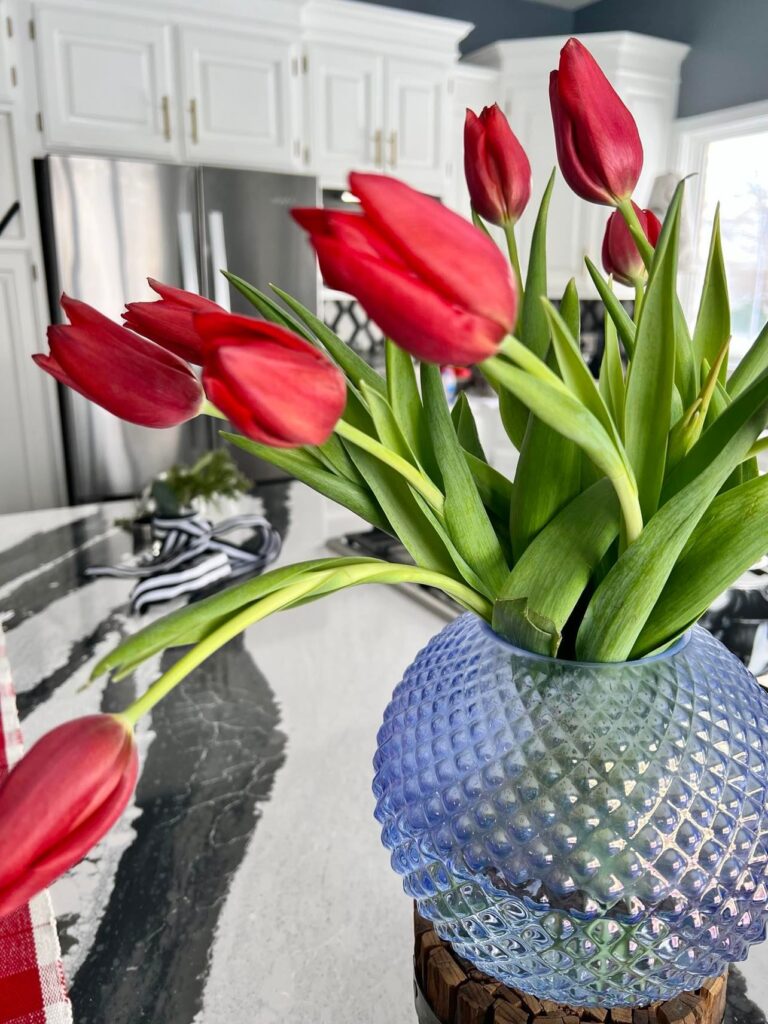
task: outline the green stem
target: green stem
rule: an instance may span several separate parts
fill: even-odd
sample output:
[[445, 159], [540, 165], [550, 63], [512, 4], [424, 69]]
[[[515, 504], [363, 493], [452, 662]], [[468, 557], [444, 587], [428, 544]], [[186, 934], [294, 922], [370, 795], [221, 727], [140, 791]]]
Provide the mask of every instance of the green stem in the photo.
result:
[[507, 244], [509, 259], [515, 275], [518, 288], [519, 301], [518, 308], [521, 310], [524, 298], [524, 285], [521, 270], [516, 240], [514, 232], [514, 222], [506, 222], [502, 225]]
[[132, 724], [149, 711], [195, 668], [226, 643], [252, 624], [274, 612], [278, 611], [309, 593], [322, 581], [315, 577], [324, 575], [318, 572], [308, 579], [303, 579], [269, 595], [234, 616], [196, 645], [150, 686], [146, 692], [122, 712], [122, 716]]
[[639, 320], [644, 298], [644, 285], [642, 280], [638, 279], [634, 283], [635, 300], [634, 309], [634, 321], [636, 325]]
[[628, 227], [637, 246], [646, 268], [650, 269], [653, 257], [654, 250], [645, 233], [632, 204], [631, 199], [627, 198], [618, 203], [618, 207]]
[[223, 420], [227, 420], [227, 417], [207, 399], [204, 399], [199, 412], [199, 415], [206, 415]]
[[455, 598], [461, 605], [491, 623], [492, 603], [467, 586], [441, 573], [419, 567], [388, 564], [376, 565], [367, 564], [315, 571], [248, 606], [198, 643], [149, 687], [147, 691], [118, 716], [132, 727], [191, 672], [226, 643], [250, 626], [274, 613], [302, 601], [316, 591], [327, 592], [366, 583], [394, 583], [411, 582], [438, 588]]
[[488, 228], [473, 206], [471, 208], [471, 216], [473, 224], [487, 236], [490, 238], [491, 236]]
[[[626, 527], [627, 543], [631, 544], [644, 528], [637, 490], [625, 452], [617, 447], [596, 418], [595, 423], [604, 434], [605, 449], [597, 449], [576, 432], [568, 433], [553, 419], [545, 419], [548, 425], [579, 445], [612, 482], [620, 504]], [[567, 387], [560, 378], [522, 344], [510, 336], [505, 339], [500, 348], [502, 354], [518, 364], [514, 367], [497, 356], [484, 361], [479, 367], [488, 380], [496, 386], [505, 388], [522, 401], [537, 415], [542, 418], [541, 410], [534, 411], [532, 405], [518, 394], [515, 385], [515, 375], [523, 372], [547, 385], [572, 401], [579, 402], [586, 414], [593, 415]], [[606, 459], [605, 452], [612, 453]]]
[[741, 461], [744, 462], [748, 461], [754, 457], [768, 450], [768, 437], [763, 437], [755, 441], [748, 452]]
[[375, 457], [400, 474], [429, 504], [438, 514], [442, 515], [444, 506], [444, 497], [439, 489], [413, 465], [369, 435], [341, 419], [336, 425], [335, 432], [339, 435]]

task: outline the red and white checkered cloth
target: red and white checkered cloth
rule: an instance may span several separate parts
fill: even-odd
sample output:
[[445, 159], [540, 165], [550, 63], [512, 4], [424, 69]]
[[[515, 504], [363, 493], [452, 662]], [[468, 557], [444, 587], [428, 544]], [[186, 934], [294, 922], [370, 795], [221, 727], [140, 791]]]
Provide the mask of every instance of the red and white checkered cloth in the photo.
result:
[[[36, 896], [24, 907], [0, 920], [0, 1024], [72, 1024], [72, 1008], [66, 993], [66, 983], [60, 957], [60, 949], [49, 894], [45, 891]], [[22, 740], [4, 637], [0, 626], [0, 782], [23, 754]]]

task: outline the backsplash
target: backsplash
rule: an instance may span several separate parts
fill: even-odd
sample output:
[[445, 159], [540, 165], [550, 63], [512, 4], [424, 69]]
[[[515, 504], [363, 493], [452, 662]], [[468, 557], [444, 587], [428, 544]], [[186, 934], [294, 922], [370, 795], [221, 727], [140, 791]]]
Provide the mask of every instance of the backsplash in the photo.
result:
[[[370, 320], [360, 304], [352, 298], [329, 297], [324, 299], [322, 313], [324, 321], [338, 336], [371, 365], [380, 370], [384, 365], [384, 337], [377, 325]], [[581, 305], [581, 345], [593, 373], [597, 375], [604, 344], [604, 308], [600, 300], [582, 300]], [[631, 300], [622, 303], [631, 314], [633, 305]]]

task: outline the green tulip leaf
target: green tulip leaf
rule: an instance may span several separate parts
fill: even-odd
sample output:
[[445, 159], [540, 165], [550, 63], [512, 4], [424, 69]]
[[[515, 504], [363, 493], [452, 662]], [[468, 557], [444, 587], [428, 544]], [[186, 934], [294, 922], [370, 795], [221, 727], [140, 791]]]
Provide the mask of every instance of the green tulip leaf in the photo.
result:
[[[543, 194], [533, 232], [527, 271], [522, 313], [519, 319], [521, 341], [541, 359], [546, 355], [549, 345], [548, 325], [541, 306], [541, 299], [547, 295], [546, 237], [548, 216], [551, 197], [557, 172], [553, 170]], [[506, 388], [497, 389], [500, 407], [500, 416], [505, 429], [515, 447], [520, 450], [524, 441], [529, 415], [528, 411], [518, 398]]]
[[451, 416], [460, 445], [468, 452], [475, 456], [475, 458], [487, 463], [487, 459], [481, 443], [475, 419], [465, 392], [461, 391], [457, 397], [451, 410]]
[[733, 372], [727, 382], [727, 390], [731, 398], [735, 398], [755, 381], [768, 367], [768, 323], [766, 323], [760, 332], [757, 338]]
[[418, 455], [422, 434], [423, 412], [414, 365], [410, 354], [393, 343], [390, 339], [386, 339], [385, 348], [387, 395], [390, 408], [399, 427], [411, 450]]
[[630, 358], [634, 351], [636, 331], [636, 326], [631, 317], [613, 291], [609, 281], [605, 279], [593, 262], [585, 256], [585, 263], [610, 319], [613, 323]]
[[229, 281], [231, 285], [251, 303], [266, 320], [283, 327], [303, 338], [314, 346], [318, 347], [316, 339], [304, 326], [291, 316], [268, 296], [257, 288], [236, 275], [226, 270], [221, 270], [222, 275]]
[[345, 477], [334, 474], [323, 468], [307, 451], [300, 449], [274, 448], [263, 445], [237, 434], [221, 431], [220, 436], [253, 455], [281, 469], [359, 516], [380, 529], [392, 533], [392, 527], [368, 488], [355, 483]]
[[560, 646], [563, 628], [588, 584], [593, 573], [619, 532], [620, 516], [618, 501], [609, 480], [602, 478], [564, 507], [529, 545], [509, 575], [494, 604], [493, 628], [513, 643], [538, 653], [555, 657]]
[[447, 528], [453, 542], [464, 559], [487, 584], [492, 593], [496, 592], [506, 578], [508, 567], [501, 547], [479, 494], [455, 430], [447, 403], [439, 368], [433, 364], [421, 363], [421, 389], [425, 415], [437, 464], [441, 474], [445, 496], [444, 515]]
[[598, 385], [600, 393], [607, 407], [620, 438], [624, 436], [625, 381], [616, 325], [609, 315], [605, 320], [604, 325], [605, 344], [600, 369]]
[[668, 437], [672, 420], [672, 398], [675, 368], [675, 317], [677, 260], [680, 220], [680, 204], [666, 218], [655, 252], [646, 293], [636, 334], [635, 347], [627, 376], [624, 421], [624, 444], [636, 478], [643, 517], [646, 521], [657, 509], [664, 477]]
[[[710, 365], [714, 364], [720, 351], [730, 338], [731, 330], [729, 297], [722, 249], [720, 225], [720, 212], [718, 204], [715, 215], [707, 264], [699, 309], [693, 337], [693, 347], [699, 363], [705, 358]], [[726, 367], [724, 363], [721, 368], [720, 381], [725, 383]]]
[[716, 497], [697, 525], [674, 567], [661, 594], [635, 644], [632, 657], [642, 656], [671, 641], [703, 614], [714, 600], [737, 578], [768, 552], [768, 475], [752, 479]]
[[626, 549], [606, 575], [589, 603], [577, 637], [576, 653], [580, 661], [622, 661], [628, 658], [682, 551], [696, 526], [731, 472], [746, 456], [768, 421], [768, 377], [767, 373], [744, 392], [702, 436], [669, 477], [665, 486], [665, 503], [647, 523], [637, 539]]

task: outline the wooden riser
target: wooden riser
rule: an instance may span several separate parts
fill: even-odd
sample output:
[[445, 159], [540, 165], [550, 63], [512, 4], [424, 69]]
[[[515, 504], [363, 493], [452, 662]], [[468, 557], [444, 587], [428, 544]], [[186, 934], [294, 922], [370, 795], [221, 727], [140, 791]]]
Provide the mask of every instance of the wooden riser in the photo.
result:
[[708, 980], [697, 992], [684, 993], [673, 999], [640, 1008], [621, 1008], [607, 1009], [564, 1006], [511, 989], [479, 971], [452, 951], [451, 947], [437, 936], [431, 923], [420, 916], [414, 908], [416, 1005], [419, 1024], [712, 1024], [721, 1024], [725, 1007], [727, 975]]

